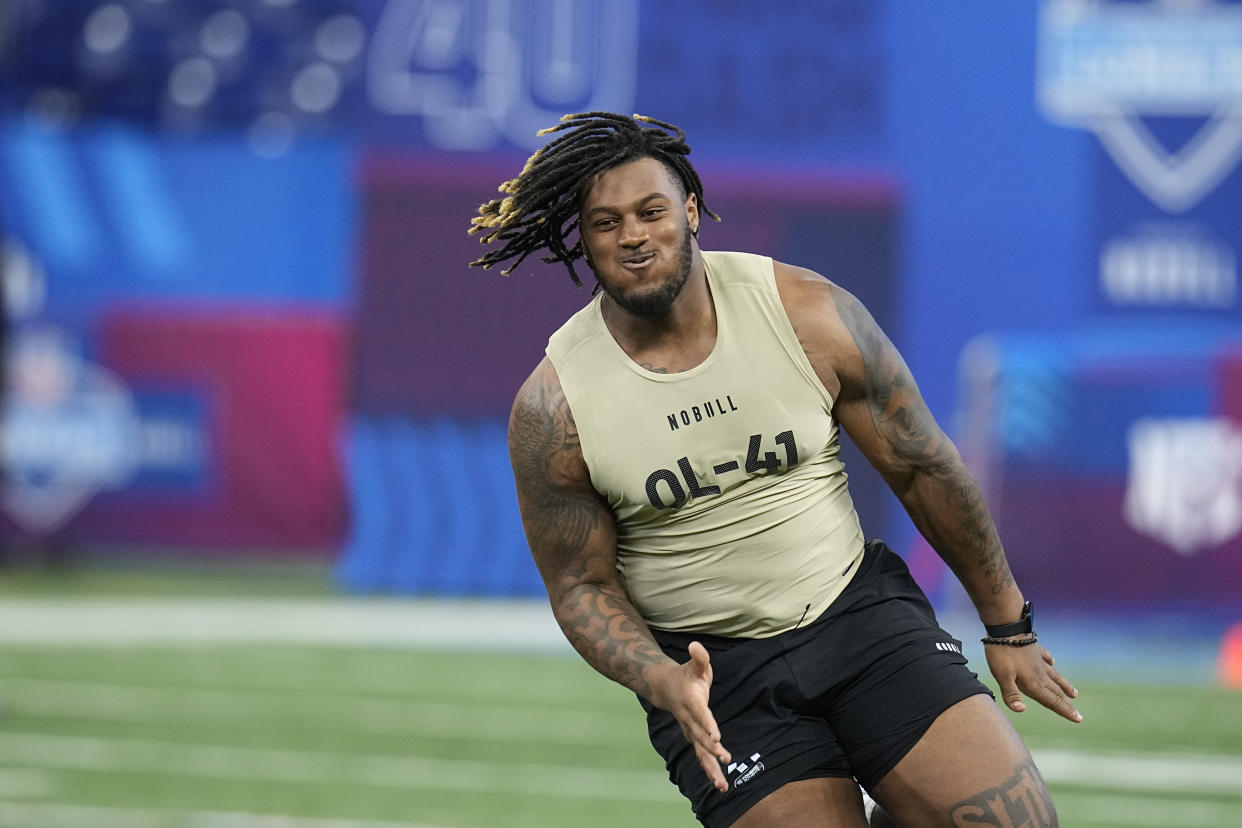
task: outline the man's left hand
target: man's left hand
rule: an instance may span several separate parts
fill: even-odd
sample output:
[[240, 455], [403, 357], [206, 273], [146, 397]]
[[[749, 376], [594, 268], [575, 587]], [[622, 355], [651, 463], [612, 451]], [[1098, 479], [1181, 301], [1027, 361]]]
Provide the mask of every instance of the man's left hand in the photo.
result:
[[1004, 703], [1015, 712], [1025, 712], [1024, 694], [1065, 718], [1076, 723], [1083, 722], [1083, 716], [1076, 708], [1072, 700], [1078, 697], [1077, 689], [1055, 669], [1053, 658], [1046, 648], [1038, 644], [1022, 647], [1014, 647], [998, 645], [985, 645], [984, 650], [989, 667], [999, 686]]

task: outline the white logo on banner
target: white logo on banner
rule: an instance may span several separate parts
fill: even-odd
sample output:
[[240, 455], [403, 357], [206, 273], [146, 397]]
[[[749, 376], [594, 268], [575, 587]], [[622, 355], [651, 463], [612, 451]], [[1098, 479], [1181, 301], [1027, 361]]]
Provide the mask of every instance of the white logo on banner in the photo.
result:
[[1100, 279], [1105, 292], [1116, 303], [1122, 305], [1150, 304], [1160, 306], [1181, 304], [1203, 308], [1232, 308], [1237, 296], [1237, 261], [1232, 249], [1225, 243], [1203, 234], [1180, 229], [1167, 229], [1156, 226], [1144, 228], [1132, 236], [1114, 238], [1104, 245], [1100, 255]]
[[1142, 419], [1133, 424], [1128, 433], [1129, 472], [1123, 510], [1127, 522], [1134, 530], [1160, 540], [1187, 557], [1204, 548], [1219, 545], [1242, 533], [1242, 429], [1227, 419]]
[[[1052, 121], [1093, 130], [1117, 165], [1146, 196], [1169, 213], [1183, 212], [1195, 205], [1227, 176], [1242, 156], [1242, 8], [1201, 0], [1159, 0], [1149, 3], [1101, 3], [1096, 0], [1047, 0], [1042, 9], [1039, 38], [1038, 95], [1043, 111]], [[1170, 153], [1140, 120], [1144, 116], [1173, 116], [1202, 119], [1205, 123], [1181, 149]]]
[[518, 145], [534, 146], [538, 130], [555, 122], [566, 112], [600, 110], [629, 111], [635, 96], [638, 19], [638, 0], [547, 0], [388, 0], [376, 23], [368, 58], [368, 95], [373, 106], [381, 112], [422, 117], [428, 140], [440, 147], [459, 150], [486, 150], [504, 136]]
[[12, 345], [9, 360], [9, 392], [3, 414], [2, 447], [6, 473], [0, 493], [0, 503], [13, 521], [36, 536], [53, 532], [77, 514], [98, 490], [122, 486], [132, 477], [138, 464], [139, 418], [130, 392], [111, 372], [80, 359], [70, 348], [65, 334], [50, 325], [24, 331]]

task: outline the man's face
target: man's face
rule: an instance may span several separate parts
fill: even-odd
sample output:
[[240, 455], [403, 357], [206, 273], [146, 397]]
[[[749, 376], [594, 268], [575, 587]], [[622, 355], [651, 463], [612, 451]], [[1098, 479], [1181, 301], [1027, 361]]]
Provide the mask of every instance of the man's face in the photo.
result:
[[642, 158], [600, 173], [588, 188], [582, 201], [580, 231], [589, 256], [588, 261], [605, 292], [624, 310], [637, 316], [654, 317], [666, 314], [685, 285], [693, 264], [692, 225], [697, 227], [698, 217], [697, 200], [693, 194], [684, 197], [669, 171], [655, 158]]

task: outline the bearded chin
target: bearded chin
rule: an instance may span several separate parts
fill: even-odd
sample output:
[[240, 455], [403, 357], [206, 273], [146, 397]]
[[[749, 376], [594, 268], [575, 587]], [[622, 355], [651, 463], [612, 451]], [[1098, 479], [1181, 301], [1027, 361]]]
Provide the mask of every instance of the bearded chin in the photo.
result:
[[693, 260], [692, 235], [687, 225], [681, 247], [677, 272], [656, 289], [635, 295], [622, 294], [600, 280], [601, 285], [610, 298], [624, 310], [634, 316], [650, 318], [659, 317], [667, 314], [687, 282], [692, 269]]

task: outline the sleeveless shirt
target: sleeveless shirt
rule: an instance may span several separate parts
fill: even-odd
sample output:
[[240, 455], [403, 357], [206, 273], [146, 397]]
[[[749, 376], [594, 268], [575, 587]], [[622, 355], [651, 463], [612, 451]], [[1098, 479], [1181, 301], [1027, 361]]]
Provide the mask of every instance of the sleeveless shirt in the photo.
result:
[[780, 302], [771, 259], [744, 253], [702, 252], [718, 335], [711, 354], [692, 370], [673, 374], [652, 373], [633, 362], [606, 328], [601, 311], [602, 293], [568, 320], [550, 339], [547, 350], [577, 425], [583, 455], [595, 488], [606, 500], [616, 518], [618, 572], [634, 606], [653, 628], [755, 638], [780, 634], [816, 617], [843, 591], [863, 553], [863, 538], [841, 460], [832, 397], [817, 377]]

